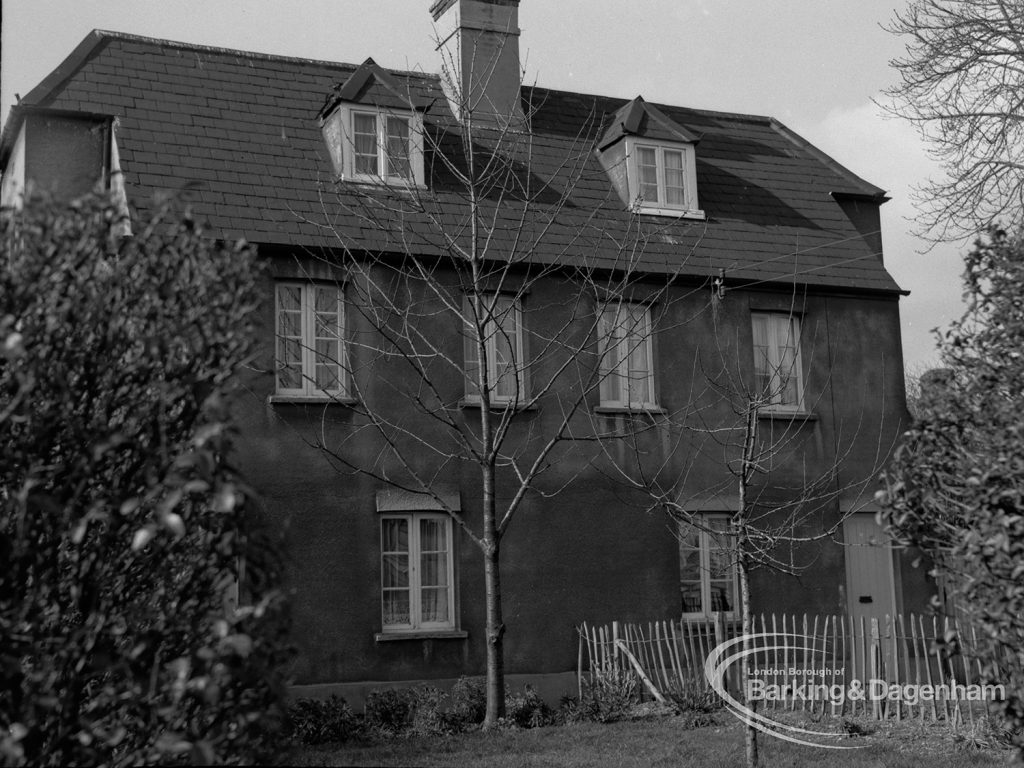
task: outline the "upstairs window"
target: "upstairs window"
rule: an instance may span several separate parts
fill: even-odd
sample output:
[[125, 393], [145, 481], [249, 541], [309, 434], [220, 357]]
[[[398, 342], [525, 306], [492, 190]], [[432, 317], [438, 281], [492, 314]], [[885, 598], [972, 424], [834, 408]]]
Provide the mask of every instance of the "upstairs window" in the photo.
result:
[[803, 410], [803, 394], [802, 367], [800, 351], [800, 324], [798, 318], [787, 313], [775, 312], [754, 312], [752, 316], [755, 381], [756, 391], [760, 396], [767, 410], [784, 412], [789, 411], [797, 412]]
[[650, 311], [646, 305], [633, 303], [602, 304], [599, 317], [600, 397], [601, 406], [634, 409], [657, 408], [654, 390], [653, 350]]
[[683, 616], [691, 618], [708, 617], [714, 612], [722, 612], [729, 618], [735, 617], [738, 605], [736, 571], [734, 554], [735, 537], [727, 533], [729, 522], [728, 515], [704, 515], [698, 526], [682, 520], [679, 529], [680, 585]]
[[698, 209], [693, 145], [652, 143], [639, 139], [628, 139], [627, 144], [628, 157], [627, 172], [637, 212], [664, 215], [703, 217], [703, 212]]
[[416, 114], [361, 107], [342, 104], [324, 120], [323, 129], [335, 172], [341, 179], [381, 184], [410, 184], [423, 185], [422, 122]]
[[276, 394], [280, 396], [322, 398], [345, 397], [347, 393], [343, 292], [339, 286], [312, 283], [282, 282], [276, 285]]
[[[482, 330], [491, 402], [501, 404], [522, 402], [526, 397], [521, 308], [519, 300], [514, 295], [497, 293], [482, 297], [481, 305], [483, 314]], [[465, 341], [466, 378], [467, 382], [466, 401], [476, 403], [482, 402], [479, 386], [481, 372], [478, 347], [472, 325], [468, 325]], [[472, 307], [467, 305], [467, 317], [472, 317]]]

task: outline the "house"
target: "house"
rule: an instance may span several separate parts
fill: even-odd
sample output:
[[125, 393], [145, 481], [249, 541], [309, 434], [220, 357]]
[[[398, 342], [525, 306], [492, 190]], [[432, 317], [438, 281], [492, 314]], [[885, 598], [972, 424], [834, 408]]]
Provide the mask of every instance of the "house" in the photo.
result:
[[[517, 0], [437, 0], [430, 9], [441, 35], [442, 75], [248, 53], [95, 30], [12, 111], [0, 147], [4, 205], [15, 205], [26, 181], [70, 198], [102, 182], [141, 209], [161, 190], [182, 190], [219, 235], [254, 242], [268, 267], [260, 319], [262, 352], [240, 393], [241, 465], [263, 495], [267, 512], [286, 531], [298, 659], [294, 681], [304, 693], [337, 691], [357, 700], [369, 685], [484, 673], [484, 571], [479, 551], [455, 517], [477, 524], [484, 495], [476, 465], [450, 446], [480, 439], [481, 413], [490, 411], [515, 452], [498, 463], [497, 504], [513, 501], [518, 458], [536, 456], [540, 438], [560, 429], [567, 438], [542, 462], [501, 542], [506, 671], [512, 681], [529, 678], [555, 693], [574, 689], [578, 624], [734, 612], [737, 583], [716, 535], [737, 504], [725, 451], [707, 436], [736, 423], [735, 396], [754, 391], [763, 397], [757, 421], [763, 439], [778, 441], [757, 499], [767, 510], [786, 507], [812, 482], [825, 488], [805, 526], [836, 535], [801, 545], [799, 574], [755, 571], [752, 587], [758, 609], [876, 616], [924, 607], [933, 589], [912, 556], [878, 545], [869, 484], [907, 420], [899, 323], [900, 288], [885, 269], [878, 217], [886, 196], [772, 118], [528, 87], [519, 81]], [[656, 482], [705, 524], [676, 530], [644, 487], [653, 466]], [[481, 338], [466, 333], [467, 316], [476, 319]], [[470, 261], [484, 271], [464, 283]]]

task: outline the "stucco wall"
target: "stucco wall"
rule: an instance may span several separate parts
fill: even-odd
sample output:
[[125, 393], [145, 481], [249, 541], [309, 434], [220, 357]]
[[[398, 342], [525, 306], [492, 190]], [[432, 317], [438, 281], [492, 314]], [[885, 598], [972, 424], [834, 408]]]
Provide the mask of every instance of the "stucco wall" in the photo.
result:
[[[247, 379], [239, 410], [242, 420], [242, 466], [261, 492], [272, 519], [286, 529], [296, 642], [301, 653], [295, 669], [297, 683], [445, 679], [484, 672], [483, 558], [467, 535], [456, 533], [457, 616], [467, 638], [381, 641], [379, 522], [374, 497], [383, 484], [338, 466], [308, 443], [322, 435], [352, 462], [373, 462], [380, 445], [366, 435], [345, 441], [356, 417], [349, 407], [268, 403], [273, 390], [273, 292], [267, 277], [261, 334], [268, 342]], [[752, 382], [751, 309], [794, 309], [802, 319], [807, 418], [759, 421], [764, 437], [784, 444], [760, 489], [765, 509], [811, 479], [830, 477], [832, 496], [808, 522], [808, 530], [836, 522], [840, 511], [836, 487], [855, 497], [854, 480], [873, 477], [906, 421], [896, 299], [735, 289], [713, 305], [709, 288], [679, 284], [654, 308], [656, 373], [660, 405], [677, 416], [689, 409], [691, 424], [725, 424], [737, 421], [729, 401], [708, 382]], [[627, 448], [614, 448], [603, 458], [590, 443], [560, 449], [536, 486], [552, 498], [532, 493], [517, 514], [501, 546], [508, 673], [561, 673], [576, 668], [576, 624], [676, 617], [680, 611], [678, 546], [666, 514], [652, 510], [648, 496], [631, 491], [609, 471], [630, 455]], [[685, 478], [686, 495], [703, 511], [731, 511], [734, 500], [721, 446], [710, 437], [654, 426], [639, 439], [650, 466], [659, 465], [663, 483]], [[825, 541], [803, 545], [791, 558], [806, 569], [792, 577], [759, 570], [752, 581], [756, 609], [831, 613], [844, 610], [844, 560], [841, 546]], [[355, 360], [365, 401], [389, 409], [411, 428], [430, 427], [387, 383], [402, 382], [401, 363]], [[573, 283], [554, 276], [534, 285], [524, 301], [524, 324], [528, 333], [570, 320], [565, 300]], [[459, 490], [464, 515], [476, 527], [480, 516], [480, 479], [470, 463], [444, 468], [445, 483]], [[558, 421], [554, 400], [524, 414], [512, 440], [549, 432]], [[452, 358], [461, 360], [461, 343], [453, 320], [439, 319], [434, 337], [450, 340]], [[580, 429], [608, 428], [625, 417], [593, 414], [589, 407], [577, 422]], [[413, 448], [409, 455], [418, 469], [432, 471], [446, 464], [433, 452]], [[441, 372], [438, 385], [454, 405], [462, 393], [459, 377]], [[352, 314], [349, 333], [364, 340], [374, 337], [364, 320]], [[477, 409], [452, 407], [457, 419], [479, 419]], [[583, 333], [586, 321], [568, 322], [565, 334]], [[916, 601], [927, 584], [917, 574], [911, 591]], [[499, 503], [515, 486], [499, 477]], [[380, 467], [397, 473], [398, 462], [386, 461]]]

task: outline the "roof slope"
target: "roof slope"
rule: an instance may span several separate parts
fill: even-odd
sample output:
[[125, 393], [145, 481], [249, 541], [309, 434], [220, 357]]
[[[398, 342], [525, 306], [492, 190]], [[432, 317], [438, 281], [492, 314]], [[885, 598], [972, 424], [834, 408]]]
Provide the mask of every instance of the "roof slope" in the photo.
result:
[[[317, 116], [328, 93], [357, 69], [355, 65], [255, 54], [96, 31], [52, 74], [22, 100], [23, 105], [111, 114], [118, 118], [117, 138], [130, 201], [143, 206], [158, 189], [178, 189], [194, 181], [195, 206], [225, 238], [243, 237], [253, 242], [308, 247], [338, 245], [334, 231], [344, 232], [348, 247], [398, 251], [404, 242], [426, 251], [434, 247], [428, 217], [412, 215], [399, 198], [367, 201], [364, 187], [334, 183]], [[621, 244], [638, 231], [643, 242], [642, 266], [658, 272], [679, 270], [697, 276], [725, 273], [728, 279], [793, 283], [885, 292], [900, 290], [832, 195], [849, 194], [882, 200], [882, 191], [852, 174], [771, 119], [656, 105], [663, 115], [701, 138], [697, 153], [698, 194], [707, 222], [634, 216], [624, 209], [593, 151], [581, 152], [581, 133], [596, 141], [627, 100], [535, 88], [523, 90], [534, 109], [530, 148], [512, 163], [536, 189], [542, 185], [551, 202], [522, 221], [521, 212], [511, 201], [492, 201], [499, 243], [531, 228], [546, 234], [531, 258], [546, 261], [596, 260], [610, 267], [622, 263]], [[418, 103], [428, 103], [427, 127], [441, 136], [454, 122], [435, 75], [389, 71]], [[458, 186], [428, 154], [428, 195], [435, 215], [456, 225], [466, 206]], [[580, 178], [573, 184], [569, 171], [577, 155]]]

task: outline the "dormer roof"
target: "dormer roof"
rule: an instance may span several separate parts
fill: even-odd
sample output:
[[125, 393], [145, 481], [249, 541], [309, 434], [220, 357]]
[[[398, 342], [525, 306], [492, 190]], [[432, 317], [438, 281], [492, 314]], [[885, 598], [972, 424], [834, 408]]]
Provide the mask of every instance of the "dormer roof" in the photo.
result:
[[646, 102], [639, 94], [636, 98], [619, 108], [613, 115], [608, 128], [597, 145], [602, 151], [626, 136], [639, 136], [647, 139], [695, 144], [701, 140], [699, 136], [673, 120], [656, 107]]
[[370, 105], [380, 108], [408, 110], [421, 110], [426, 107], [427, 101], [403, 88], [401, 83], [386, 70], [382, 68], [371, 58], [367, 58], [346, 80], [335, 86], [327, 97], [318, 115], [321, 119], [327, 117], [340, 102]]

